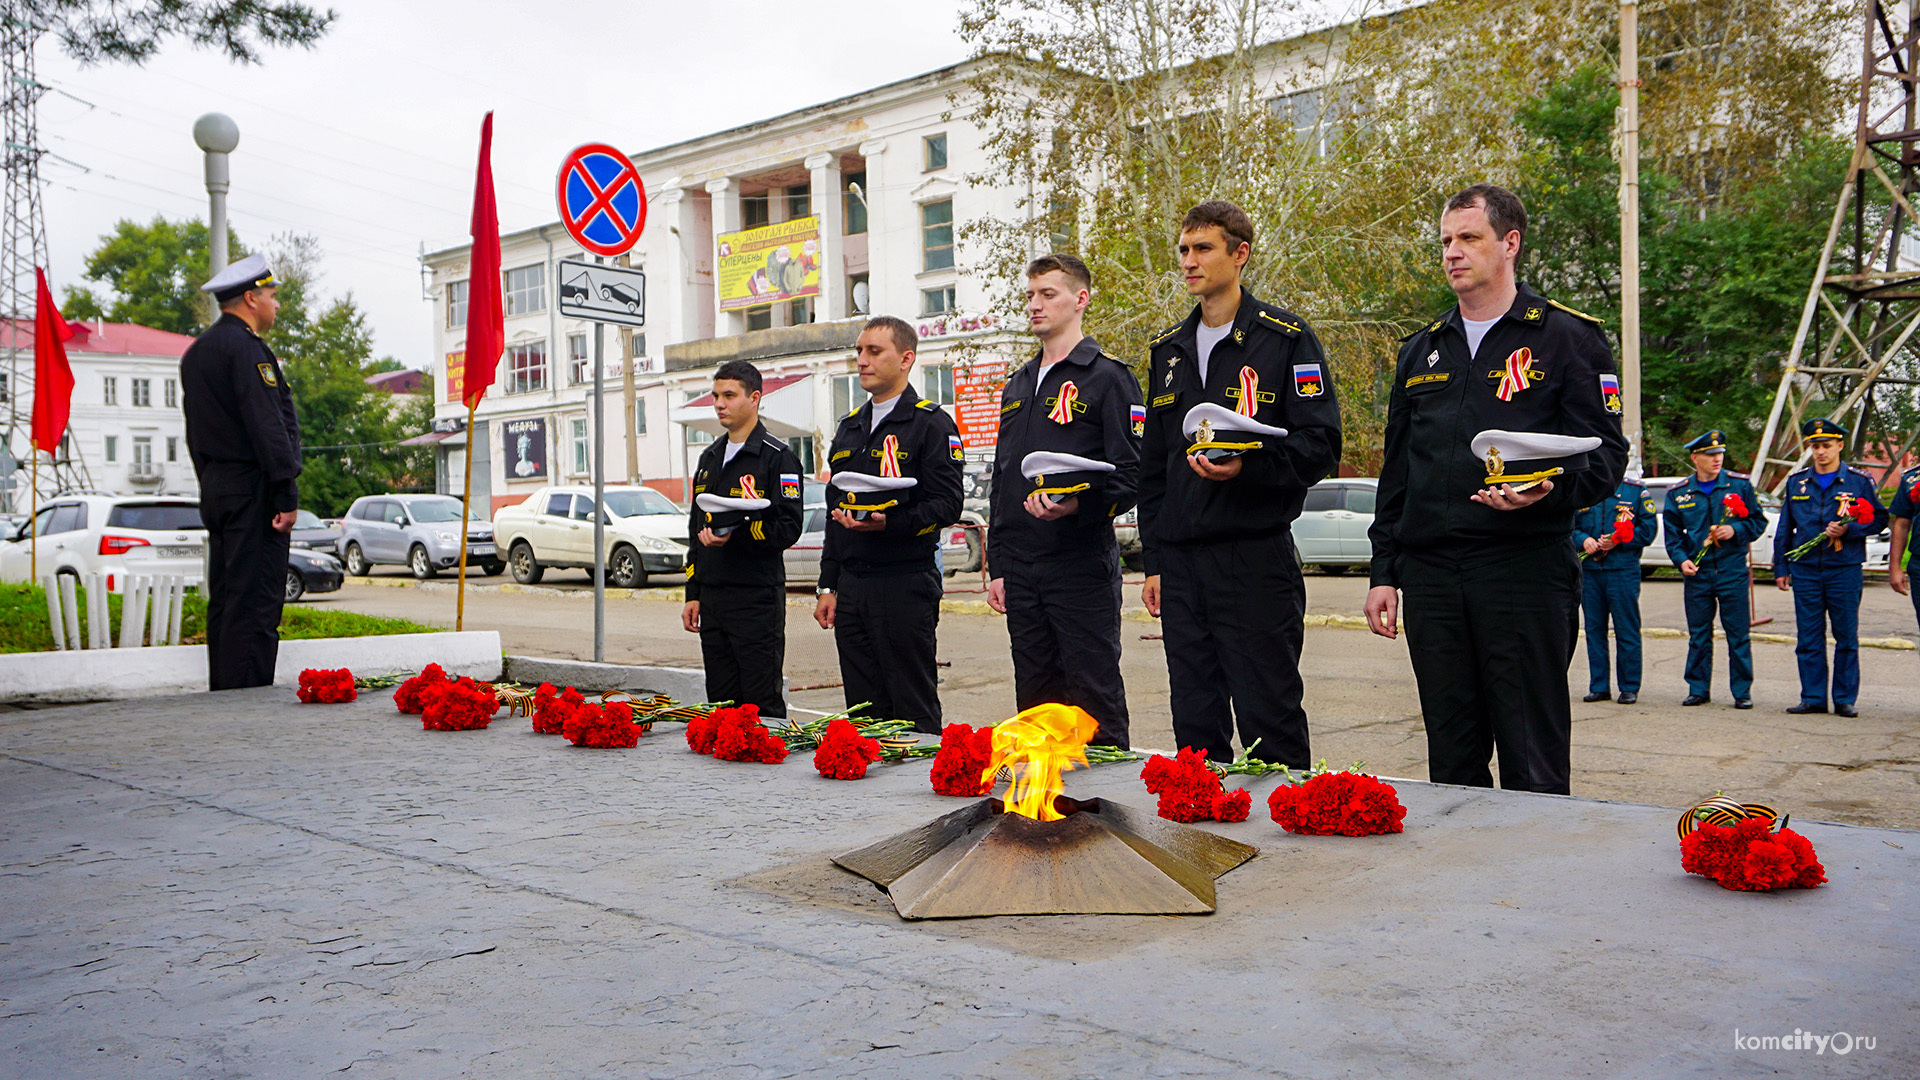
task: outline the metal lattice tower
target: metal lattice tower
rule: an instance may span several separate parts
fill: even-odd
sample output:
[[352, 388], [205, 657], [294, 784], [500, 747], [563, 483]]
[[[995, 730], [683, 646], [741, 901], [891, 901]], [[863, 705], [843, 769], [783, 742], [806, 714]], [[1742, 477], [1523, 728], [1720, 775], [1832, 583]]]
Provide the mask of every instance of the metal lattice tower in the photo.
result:
[[1856, 145], [1757, 454], [1753, 474], [1759, 487], [1779, 493], [1790, 470], [1806, 462], [1798, 431], [1803, 420], [1826, 414], [1851, 427], [1850, 459], [1870, 444], [1899, 449], [1889, 455], [1889, 473], [1914, 445], [1916, 432], [1889, 429], [1876, 402], [1876, 390], [1912, 396], [1920, 373], [1920, 218], [1913, 201], [1920, 198], [1920, 96], [1916, 92], [1920, 37], [1915, 0], [1867, 0], [1863, 31], [1863, 59]]

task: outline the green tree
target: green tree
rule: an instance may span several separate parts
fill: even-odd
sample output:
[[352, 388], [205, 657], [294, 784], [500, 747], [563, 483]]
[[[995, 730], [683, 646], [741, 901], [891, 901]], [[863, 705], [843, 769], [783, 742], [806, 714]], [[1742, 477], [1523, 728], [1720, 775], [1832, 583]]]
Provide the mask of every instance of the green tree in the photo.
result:
[[51, 29], [65, 52], [83, 63], [113, 61], [140, 64], [151, 58], [167, 38], [184, 38], [197, 47], [217, 50], [238, 63], [258, 63], [260, 46], [299, 46], [311, 48], [338, 17], [331, 9], [320, 13], [301, 3], [260, 0], [22, 0], [9, 15]]
[[[87, 258], [82, 276], [107, 287], [107, 295], [99, 296], [86, 287], [69, 286], [64, 289], [62, 311], [66, 317], [133, 323], [183, 334], [195, 334], [213, 322], [214, 305], [199, 289], [207, 277], [210, 238], [207, 226], [198, 220], [171, 221], [158, 216], [145, 226], [123, 218]], [[231, 258], [242, 258], [249, 252], [237, 236], [229, 233]]]

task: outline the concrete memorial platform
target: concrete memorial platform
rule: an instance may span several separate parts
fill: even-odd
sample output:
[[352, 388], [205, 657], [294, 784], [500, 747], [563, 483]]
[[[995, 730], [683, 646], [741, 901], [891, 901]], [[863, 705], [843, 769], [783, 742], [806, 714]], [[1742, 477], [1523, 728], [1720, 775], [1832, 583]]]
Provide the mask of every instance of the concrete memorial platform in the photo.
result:
[[[873, 768], [863, 782], [827, 781], [799, 754], [780, 767], [727, 763], [689, 753], [677, 725], [662, 725], [632, 750], [579, 750], [502, 714], [486, 732], [428, 733], [376, 691], [346, 706], [298, 706], [287, 687], [0, 714], [0, 998], [0, 1073], [15, 1076], [157, 1077], [363, 1075], [394, 1077], [1154, 1076], [1883, 1077], [1919, 1074], [1920, 834], [1792, 821], [1816, 846], [1832, 883], [1815, 890], [1741, 895], [1680, 871], [1673, 809], [1402, 783], [1406, 833], [1362, 839], [1287, 835], [1263, 813], [1274, 780], [1253, 781], [1253, 820], [1205, 827], [1261, 851], [1218, 881], [1214, 916], [1058, 916], [903, 922], [880, 890], [829, 860], [963, 806], [929, 791], [927, 761]], [[1133, 765], [1070, 773], [1067, 792], [1153, 810]]]

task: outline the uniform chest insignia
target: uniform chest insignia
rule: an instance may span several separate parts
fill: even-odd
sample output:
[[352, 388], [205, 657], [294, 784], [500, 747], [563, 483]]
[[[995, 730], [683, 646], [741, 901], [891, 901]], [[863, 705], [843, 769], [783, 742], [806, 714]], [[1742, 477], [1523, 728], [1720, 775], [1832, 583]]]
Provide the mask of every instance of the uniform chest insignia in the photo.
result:
[[1439, 358], [1437, 349], [1429, 354], [1426, 360], [1427, 364], [1430, 368], [1436, 365]]
[[1233, 339], [1237, 345], [1244, 342], [1245, 333], [1243, 329], [1236, 328], [1233, 333]]
[[760, 497], [757, 493], [755, 479], [752, 474], [744, 474], [739, 479], [739, 484], [736, 490], [736, 496], [740, 498], [752, 499]]
[[278, 387], [278, 379], [273, 369], [273, 365], [269, 363], [258, 363], [256, 366], [265, 385], [272, 387]]
[[1255, 415], [1258, 405], [1275, 402], [1276, 398], [1272, 391], [1259, 391], [1259, 375], [1251, 366], [1243, 366], [1239, 376], [1239, 386], [1227, 388], [1224, 393], [1227, 398], [1236, 400], [1236, 412], [1241, 415], [1251, 417]]
[[1544, 309], [1538, 306], [1529, 306], [1526, 310], [1522, 317], [1523, 321], [1531, 323], [1537, 323], [1543, 320], [1544, 314]]
[[1174, 404], [1177, 399], [1177, 395], [1171, 393], [1158, 396], [1152, 399], [1151, 404], [1153, 408], [1160, 408]]
[[1065, 425], [1072, 421], [1075, 413], [1083, 413], [1087, 411], [1087, 404], [1078, 400], [1078, 390], [1073, 382], [1069, 381], [1062, 384], [1057, 396], [1046, 401], [1049, 406], [1048, 418], [1059, 424]]
[[1514, 394], [1529, 388], [1531, 384], [1544, 379], [1544, 373], [1533, 366], [1533, 359], [1530, 348], [1523, 347], [1514, 351], [1505, 362], [1503, 368], [1488, 373], [1488, 378], [1497, 378], [1499, 382], [1496, 395], [1502, 401], [1511, 401]]
[[1170, 386], [1174, 376], [1175, 369], [1182, 358], [1178, 355], [1174, 355], [1168, 359], [1163, 385]]

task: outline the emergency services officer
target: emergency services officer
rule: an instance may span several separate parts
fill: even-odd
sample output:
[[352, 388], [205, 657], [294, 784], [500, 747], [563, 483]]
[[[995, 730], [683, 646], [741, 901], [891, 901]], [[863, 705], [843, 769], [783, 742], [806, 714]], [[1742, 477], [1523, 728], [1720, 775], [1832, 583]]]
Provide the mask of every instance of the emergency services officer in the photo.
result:
[[[1783, 498], [1782, 519], [1775, 538], [1774, 569], [1777, 588], [1794, 592], [1800, 702], [1785, 711], [1795, 714], [1828, 712], [1827, 628], [1830, 624], [1834, 642], [1831, 695], [1834, 714], [1854, 718], [1859, 685], [1858, 610], [1862, 595], [1866, 537], [1878, 534], [1889, 518], [1869, 474], [1840, 462], [1841, 446], [1849, 430], [1830, 418], [1813, 418], [1802, 425], [1802, 436], [1814, 459], [1811, 467], [1788, 475]], [[1855, 508], [1865, 505], [1872, 513], [1864, 515]]]
[[1765, 532], [1767, 519], [1748, 478], [1722, 470], [1727, 447], [1723, 431], [1709, 430], [1686, 444], [1694, 472], [1668, 491], [1663, 515], [1664, 543], [1670, 560], [1683, 574], [1683, 602], [1690, 636], [1684, 675], [1689, 689], [1682, 706], [1697, 706], [1709, 703], [1713, 657], [1713, 624], [1716, 608], [1727, 640], [1730, 691], [1735, 709], [1750, 709], [1753, 668], [1750, 637], [1751, 621], [1749, 549]]
[[859, 382], [871, 399], [840, 420], [828, 459], [832, 476], [826, 496], [831, 515], [825, 531], [815, 615], [820, 627], [834, 631], [847, 707], [868, 702], [874, 718], [910, 720], [918, 732], [939, 735], [943, 713], [937, 696], [936, 633], [944, 587], [937, 554], [941, 530], [959, 519], [963, 495], [963, 447], [953, 417], [915, 392], [909, 382], [919, 340], [913, 327], [900, 318], [882, 315], [869, 320], [855, 345]]
[[1889, 509], [1891, 520], [1892, 539], [1889, 552], [1889, 584], [1896, 592], [1912, 597], [1916, 608], [1916, 616], [1920, 619], [1920, 596], [1911, 591], [1907, 556], [1920, 550], [1920, 533], [1913, 529], [1913, 519], [1920, 510], [1920, 466], [1908, 471], [1901, 477]]
[[278, 307], [276, 281], [264, 258], [256, 253], [232, 265], [200, 287], [219, 303], [221, 317], [189, 346], [181, 360], [182, 403], [188, 449], [199, 481], [201, 514], [208, 533], [207, 651], [211, 690], [270, 685], [273, 680], [285, 590], [291, 527], [298, 507], [297, 479], [302, 469], [300, 432], [287, 382], [278, 360], [260, 337], [274, 326]]
[[1610, 622], [1615, 643], [1620, 705], [1636, 704], [1642, 673], [1640, 591], [1640, 554], [1655, 537], [1657, 526], [1653, 502], [1637, 473], [1629, 473], [1612, 495], [1576, 514], [1573, 537], [1583, 565], [1583, 608], [1591, 686], [1583, 701], [1591, 703], [1610, 699], [1608, 630]]

